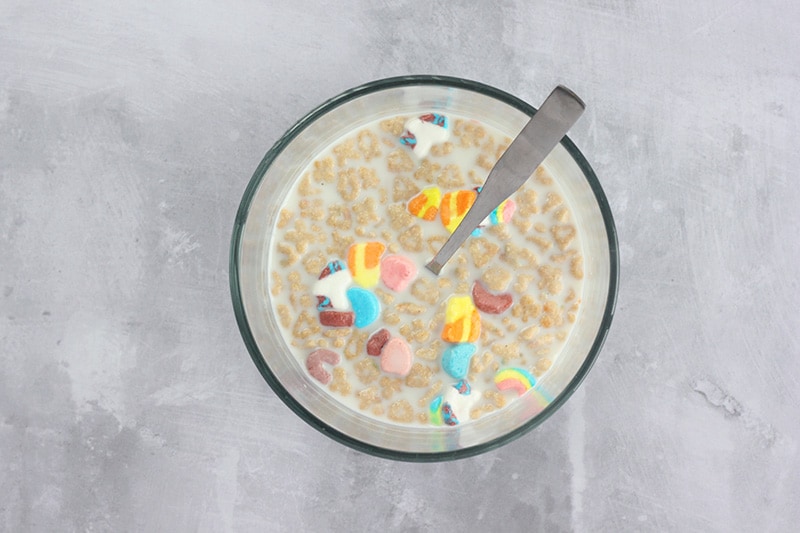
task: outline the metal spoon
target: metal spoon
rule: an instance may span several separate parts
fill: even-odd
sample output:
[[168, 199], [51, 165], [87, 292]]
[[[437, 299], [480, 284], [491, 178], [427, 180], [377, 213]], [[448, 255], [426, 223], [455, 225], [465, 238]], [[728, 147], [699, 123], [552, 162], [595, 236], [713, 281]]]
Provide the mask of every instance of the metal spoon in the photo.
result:
[[561, 140], [582, 114], [585, 109], [585, 104], [576, 94], [566, 87], [559, 85], [551, 93], [503, 154], [492, 169], [475, 201], [458, 226], [436, 255], [425, 267], [437, 276], [446, 263], [484, 219], [506, 199], [523, 185], [534, 171]]

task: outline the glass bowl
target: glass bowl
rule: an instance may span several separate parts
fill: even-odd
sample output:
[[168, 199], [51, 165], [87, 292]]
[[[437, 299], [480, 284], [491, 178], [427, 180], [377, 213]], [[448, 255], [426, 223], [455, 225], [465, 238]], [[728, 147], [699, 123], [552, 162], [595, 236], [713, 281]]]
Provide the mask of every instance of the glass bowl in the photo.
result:
[[273, 313], [267, 275], [272, 233], [283, 200], [295, 180], [320, 151], [351, 130], [387, 116], [435, 111], [474, 118], [514, 138], [536, 109], [504, 91], [473, 81], [442, 76], [420, 75], [379, 80], [351, 89], [323, 103], [291, 127], [265, 155], [245, 190], [234, 224], [230, 260], [230, 283], [234, 308], [241, 334], [255, 364], [268, 384], [289, 408], [316, 429], [349, 447], [378, 456], [405, 461], [442, 461], [477, 455], [509, 442], [536, 427], [563, 405], [588, 373], [601, 348], [613, 318], [618, 286], [618, 242], [610, 208], [597, 178], [583, 155], [566, 136], [544, 163], [558, 183], [581, 230], [584, 266], [582, 306], [567, 342], [549, 370], [538, 381], [535, 394], [525, 394], [497, 412], [457, 426], [409, 427], [373, 419], [344, 406], [314, 383], [305, 368], [290, 352]]

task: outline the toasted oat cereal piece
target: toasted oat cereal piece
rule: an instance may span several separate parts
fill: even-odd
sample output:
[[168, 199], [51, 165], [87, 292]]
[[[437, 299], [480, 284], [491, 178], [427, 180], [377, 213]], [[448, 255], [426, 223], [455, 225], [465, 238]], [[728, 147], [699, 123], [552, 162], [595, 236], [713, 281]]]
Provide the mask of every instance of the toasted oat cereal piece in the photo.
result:
[[357, 135], [357, 144], [363, 158], [368, 161], [375, 157], [379, 157], [382, 153], [378, 137], [368, 129], [360, 131]]
[[380, 181], [375, 170], [371, 168], [362, 166], [358, 170], [359, 176], [361, 180], [362, 189], [367, 190], [375, 188], [379, 185]]
[[339, 171], [337, 181], [337, 190], [343, 200], [350, 202], [354, 201], [360, 193], [361, 189], [361, 181], [357, 170], [353, 168], [348, 168]]
[[412, 158], [402, 149], [397, 149], [389, 154], [387, 158], [387, 166], [390, 171], [395, 173], [404, 172], [409, 172], [413, 171], [415, 166]]
[[441, 247], [446, 241], [447, 237], [439, 235], [440, 236], [435, 236], [429, 237], [426, 241], [430, 253], [435, 255]]
[[371, 411], [373, 415], [377, 416], [381, 416], [385, 414], [385, 411], [383, 405], [379, 404], [377, 404], [373, 406]]
[[531, 235], [527, 237], [526, 236], [526, 240], [534, 244], [543, 252], [548, 251], [552, 246], [552, 242], [549, 240], [539, 235]]
[[515, 332], [517, 328], [517, 324], [508, 316], [505, 316], [502, 320], [503, 323], [509, 333], [511, 333]]
[[426, 308], [418, 304], [407, 302], [396, 305], [397, 312], [408, 314], [417, 315], [421, 314], [425, 312]]
[[455, 122], [453, 133], [460, 141], [460, 145], [464, 147], [479, 147], [482, 141], [487, 135], [485, 128], [481, 125], [475, 122], [458, 119]]
[[277, 243], [277, 249], [279, 253], [283, 254], [283, 257], [280, 262], [281, 266], [286, 267], [290, 266], [297, 262], [300, 256], [299, 255], [292, 246], [284, 242]]
[[558, 246], [562, 251], [567, 248], [576, 236], [576, 231], [575, 227], [569, 224], [563, 225], [555, 225], [551, 227], [551, 233]]
[[436, 361], [438, 358], [440, 350], [440, 342], [437, 340], [416, 350], [415, 355], [417, 357], [429, 361]]
[[431, 332], [420, 319], [415, 319], [409, 324], [407, 323], [400, 327], [399, 331], [401, 335], [407, 339], [410, 344], [413, 341], [420, 343], [426, 342], [431, 336]]
[[560, 293], [563, 289], [562, 280], [562, 271], [549, 265], [543, 265], [538, 268], [538, 273], [540, 277], [538, 287], [541, 291], [543, 289], [551, 294], [555, 295]]
[[392, 197], [393, 202], [403, 201], [404, 202], [410, 199], [419, 193], [420, 191], [419, 187], [409, 178], [405, 176], [398, 176], [393, 180]]
[[382, 388], [381, 394], [384, 399], [389, 399], [396, 393], [400, 392], [402, 388], [403, 379], [399, 378], [391, 378], [387, 376], [380, 377], [379, 383]]
[[547, 227], [544, 223], [540, 222], [537, 222], [534, 226], [534, 230], [538, 232], [539, 233], [546, 233], [547, 231]]
[[334, 231], [331, 235], [334, 243], [326, 248], [326, 253], [334, 257], [346, 257], [348, 248], [355, 242], [354, 236], [341, 233], [338, 231]]
[[573, 288], [570, 288], [565, 298], [565, 303], [573, 300], [576, 298], [576, 294]]
[[340, 366], [333, 368], [333, 379], [329, 387], [331, 391], [340, 393], [343, 396], [347, 396], [351, 391], [352, 387], [348, 379], [346, 370]]
[[487, 288], [494, 291], [504, 291], [508, 286], [511, 280], [512, 276], [511, 272], [501, 267], [492, 267], [483, 272], [482, 280]]
[[298, 193], [303, 197], [311, 196], [320, 193], [321, 189], [314, 187], [311, 180], [309, 174], [305, 174], [301, 179], [298, 186]]
[[505, 336], [505, 332], [491, 321], [487, 320], [483, 320], [481, 324], [482, 325], [481, 334], [481, 339], [482, 343], [487, 344], [493, 340], [492, 336], [498, 338], [502, 338]]
[[572, 258], [570, 265], [570, 274], [577, 279], [583, 279], [584, 274], [583, 265], [583, 256], [577, 255]]
[[429, 421], [429, 415], [427, 411], [418, 411], [416, 417], [417, 417], [417, 421], [422, 424], [427, 424]]
[[562, 309], [560, 305], [554, 301], [549, 300], [544, 303], [542, 310], [542, 314], [540, 318], [540, 326], [547, 328], [560, 326], [563, 324]]
[[516, 269], [523, 268], [531, 268], [536, 267], [538, 261], [533, 252], [526, 248], [509, 243], [505, 243], [503, 252], [500, 256], [501, 260], [502, 260]]
[[515, 217], [511, 219], [511, 223], [518, 229], [519, 229], [521, 233], [525, 234], [529, 232], [533, 226], [533, 221], [531, 220], [520, 217]]
[[481, 237], [477, 238], [473, 238], [469, 241], [468, 250], [472, 258], [473, 263], [476, 268], [482, 268], [492, 260], [499, 250], [499, 246], [485, 238]]
[[378, 367], [378, 366], [373, 358], [365, 357], [357, 362], [355, 365], [355, 373], [361, 383], [366, 385], [372, 383], [382, 375]]
[[417, 388], [428, 387], [434, 371], [430, 368], [420, 363], [414, 363], [409, 374], [405, 379], [405, 383], [408, 387]]
[[342, 328], [336, 328], [326, 329], [323, 333], [324, 336], [330, 338], [335, 338], [348, 337], [352, 334], [353, 330], [350, 328], [344, 327]]
[[517, 210], [517, 214], [523, 217], [529, 217], [538, 212], [537, 202], [538, 200], [538, 196], [536, 191], [531, 189], [527, 189], [523, 187], [516, 195]]
[[410, 403], [406, 400], [400, 400], [391, 404], [389, 408], [388, 418], [394, 422], [409, 423], [413, 421], [414, 415], [414, 410]]
[[496, 161], [492, 160], [491, 158], [482, 153], [478, 155], [476, 163], [479, 167], [483, 168], [490, 171], [493, 167]]
[[415, 224], [404, 231], [398, 236], [398, 240], [403, 249], [409, 252], [419, 252], [423, 250], [424, 242], [421, 227]]
[[444, 189], [454, 189], [462, 187], [465, 185], [465, 181], [461, 171], [460, 167], [454, 164], [448, 164], [445, 168], [437, 177], [437, 184]]
[[285, 328], [288, 328], [291, 324], [291, 318], [290, 311], [287, 305], [283, 304], [279, 304], [277, 307], [278, 315], [281, 325]]
[[271, 280], [272, 282], [270, 292], [273, 297], [277, 297], [281, 293], [283, 289], [283, 282], [279, 272], [273, 271], [271, 274]]
[[327, 263], [327, 258], [320, 250], [306, 255], [302, 261], [305, 270], [308, 274], [317, 275], [324, 268]]
[[565, 330], [561, 330], [563, 331], [558, 332], [556, 336], [556, 338], [560, 341], [565, 341], [569, 334], [569, 332]]
[[527, 294], [522, 296], [519, 300], [512, 308], [512, 316], [521, 320], [526, 323], [540, 314], [541, 310], [541, 306], [537, 303], [532, 295]]
[[521, 340], [531, 340], [535, 337], [539, 330], [538, 326], [529, 326], [520, 331], [518, 338]]
[[299, 203], [301, 217], [316, 221], [321, 221], [325, 215], [322, 198], [315, 198], [311, 199], [307, 198], [302, 198]]
[[338, 337], [333, 340], [333, 346], [337, 348], [342, 348], [344, 347], [346, 343], [346, 339], [342, 337]]
[[440, 291], [435, 281], [425, 278], [419, 278], [413, 282], [411, 286], [411, 294], [418, 299], [431, 305], [437, 304], [440, 298]]
[[453, 283], [449, 278], [439, 278], [438, 283], [439, 287], [442, 288], [447, 288], [452, 287]]
[[353, 210], [356, 215], [357, 224], [369, 224], [374, 225], [380, 222], [382, 218], [376, 213], [377, 203], [373, 197], [366, 197], [363, 201], [354, 203]]
[[414, 178], [422, 183], [420, 184], [424, 187], [434, 184], [436, 181], [436, 177], [440, 174], [442, 166], [437, 163], [432, 162], [428, 159], [424, 159], [414, 173]]
[[299, 272], [293, 270], [287, 275], [287, 279], [290, 285], [290, 288], [293, 293], [299, 292], [305, 290], [303, 285], [301, 279]]
[[499, 409], [506, 405], [506, 398], [499, 392], [491, 389], [484, 392], [484, 397], [488, 399], [492, 402], [493, 406]]
[[349, 230], [352, 226], [352, 218], [350, 208], [341, 204], [333, 204], [328, 207], [328, 215], [326, 222], [329, 227], [341, 230]]
[[498, 239], [503, 241], [507, 241], [511, 238], [511, 234], [509, 228], [507, 224], [498, 224], [496, 225], [492, 225], [487, 228], [483, 230], [493, 235]]
[[427, 407], [433, 399], [439, 392], [441, 389], [443, 384], [442, 381], [436, 381], [417, 402], [420, 407]]
[[577, 313], [573, 312], [568, 312], [567, 314], [567, 318], [569, 322], [574, 324], [576, 320], [577, 316]]
[[379, 287], [372, 290], [385, 305], [390, 305], [394, 302], [395, 298], [393, 294], [386, 291]]
[[488, 351], [478, 355], [473, 356], [470, 362], [470, 374], [476, 375], [482, 373], [491, 363], [494, 359], [494, 355]]
[[351, 138], [342, 142], [333, 148], [333, 152], [336, 158], [337, 165], [341, 168], [346, 166], [348, 160], [356, 160], [360, 159], [360, 155], [355, 146], [355, 141]]
[[344, 353], [346, 359], [350, 360], [366, 353], [366, 341], [368, 336], [367, 333], [361, 332], [355, 332], [346, 343]]
[[391, 227], [395, 230], [400, 230], [409, 227], [415, 222], [415, 218], [407, 211], [405, 205], [397, 203], [389, 205], [388, 209]]
[[286, 227], [290, 223], [294, 216], [290, 210], [284, 208], [279, 211], [279, 218], [277, 224], [277, 228], [282, 229]]
[[533, 370], [534, 375], [538, 377], [542, 375], [549, 370], [552, 365], [552, 361], [546, 357], [540, 357], [537, 361]]
[[467, 174], [470, 182], [475, 185], [481, 185], [484, 183], [486, 176], [481, 174], [476, 173], [474, 170], [469, 170]]
[[386, 309], [383, 313], [383, 320], [386, 324], [391, 325], [397, 325], [402, 321], [398, 313]]
[[359, 409], [364, 410], [368, 409], [371, 405], [380, 404], [381, 400], [379, 392], [377, 387], [372, 386], [358, 392], [357, 395], [359, 402]]
[[407, 117], [398, 116], [388, 119], [382, 120], [379, 124], [381, 130], [388, 133], [394, 137], [398, 137], [403, 134], [405, 128], [405, 124]]
[[557, 193], [553, 192], [549, 192], [546, 197], [546, 201], [542, 208], [542, 213], [547, 213], [556, 207], [562, 205], [564, 199]]
[[498, 145], [495, 151], [495, 161], [499, 160], [500, 158], [505, 152], [510, 144], [511, 140], [509, 139], [499, 144]]
[[492, 135], [488, 135], [486, 140], [481, 147], [481, 151], [485, 153], [492, 153], [495, 147], [495, 140]]
[[299, 339], [306, 339], [312, 335], [318, 333], [321, 329], [318, 322], [311, 314], [304, 310], [297, 316], [292, 332], [293, 337]]
[[502, 358], [503, 364], [508, 364], [511, 360], [520, 358], [520, 348], [518, 342], [513, 342], [509, 343], [494, 343], [490, 346], [490, 350], [496, 355]]
[[431, 148], [429, 152], [431, 156], [438, 157], [448, 155], [453, 152], [454, 146], [452, 142], [447, 141], [443, 143], [434, 145]]
[[540, 165], [535, 172], [535, 179], [540, 183], [544, 185], [551, 185], [553, 182], [553, 180], [546, 168]]
[[551, 334], [544, 334], [546, 335], [541, 335], [537, 337], [529, 343], [529, 347], [534, 348], [538, 348], [544, 346], [548, 346], [552, 344], [555, 340], [555, 336]]
[[333, 158], [329, 157], [322, 158], [324, 159], [315, 160], [313, 164], [314, 168], [312, 174], [314, 182], [319, 183], [334, 183], [336, 176], [334, 170], [334, 163]]
[[464, 293], [469, 293], [470, 291], [470, 285], [468, 282], [464, 281], [463, 282], [459, 282], [456, 286], [455, 292], [463, 294]]
[[569, 218], [570, 213], [569, 209], [565, 206], [559, 206], [553, 213], [553, 218], [557, 221], [563, 223], [567, 222]]

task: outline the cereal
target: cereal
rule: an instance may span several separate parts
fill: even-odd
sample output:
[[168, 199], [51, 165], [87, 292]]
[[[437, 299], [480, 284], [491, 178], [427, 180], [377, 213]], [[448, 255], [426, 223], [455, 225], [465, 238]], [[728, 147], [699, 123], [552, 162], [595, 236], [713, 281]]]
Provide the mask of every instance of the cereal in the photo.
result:
[[378, 138], [375, 134], [368, 130], [361, 130], [357, 136], [357, 144], [362, 157], [367, 161], [371, 160], [372, 158], [380, 156], [382, 152], [380, 148]]
[[439, 175], [437, 179], [437, 183], [441, 188], [450, 189], [461, 187], [465, 185], [465, 181], [460, 169], [457, 165], [451, 164], [445, 167], [444, 169]]
[[350, 202], [354, 201], [359, 195], [361, 191], [361, 181], [356, 169], [350, 168], [339, 171], [337, 181], [337, 191], [343, 200]]
[[495, 384], [499, 391], [513, 390], [520, 396], [532, 388], [536, 383], [536, 378], [523, 368], [506, 368], [497, 373], [494, 378]]
[[430, 331], [420, 319], [415, 319], [409, 324], [404, 324], [399, 330], [401, 334], [411, 342], [413, 341], [421, 343], [427, 341], [431, 335]]
[[512, 295], [508, 293], [498, 294], [492, 294], [485, 288], [481, 282], [476, 280], [472, 289], [472, 296], [474, 303], [478, 310], [490, 314], [498, 314], [502, 313], [512, 305], [513, 301]]
[[381, 395], [384, 399], [390, 399], [396, 393], [400, 392], [403, 384], [403, 380], [396, 378], [390, 378], [385, 376], [380, 379], [380, 384], [382, 388]]
[[358, 398], [359, 404], [359, 409], [364, 410], [375, 404], [380, 404], [381, 398], [377, 387], [373, 386], [367, 388], [360, 391], [356, 394]]
[[430, 383], [433, 373], [432, 369], [420, 363], [414, 363], [408, 375], [405, 379], [405, 384], [410, 387], [419, 388], [428, 387]]
[[369, 358], [364, 358], [355, 363], [355, 372], [357, 377], [361, 383], [366, 385], [372, 383], [382, 375], [377, 365], [373, 359]]
[[390, 420], [403, 423], [409, 423], [413, 421], [414, 415], [413, 407], [411, 405], [407, 400], [400, 400], [390, 404], [388, 416]]
[[284, 304], [279, 304], [277, 307], [279, 319], [281, 324], [284, 328], [288, 328], [291, 323], [291, 315], [288, 307]]
[[422, 251], [424, 244], [422, 232], [421, 228], [417, 225], [413, 225], [401, 233], [398, 238], [400, 245], [408, 252], [418, 252]]
[[482, 268], [488, 264], [496, 255], [499, 250], [499, 246], [485, 238], [474, 238], [469, 241], [468, 249], [473, 261], [474, 266], [478, 268]]
[[548, 213], [560, 205], [564, 203], [564, 200], [558, 193], [552, 192], [547, 194], [547, 198], [542, 208], [542, 213]]
[[511, 360], [520, 358], [520, 348], [518, 342], [512, 342], [510, 343], [493, 343], [490, 348], [493, 354], [502, 358], [504, 364], [507, 364]]
[[410, 172], [414, 170], [414, 162], [411, 158], [405, 151], [399, 149], [390, 153], [387, 159], [387, 166], [389, 170], [396, 173], [403, 172]]
[[312, 175], [315, 182], [320, 183], [333, 183], [335, 179], [334, 164], [333, 158], [327, 157], [320, 160], [314, 161], [313, 165], [314, 167]]
[[280, 210], [277, 225], [278, 228], [283, 228], [287, 227], [289, 223], [293, 218], [293, 213], [289, 210], [284, 208]]
[[317, 349], [309, 354], [306, 360], [306, 366], [310, 375], [324, 385], [329, 384], [333, 376], [324, 368], [323, 363], [331, 365], [338, 365], [340, 361], [340, 355], [328, 349]]
[[556, 225], [551, 228], [552, 235], [558, 246], [562, 251], [565, 250], [576, 236], [576, 230], [574, 226], [570, 225]]
[[338, 328], [352, 327], [354, 324], [356, 314], [351, 311], [344, 311], [327, 310], [319, 312], [319, 322], [324, 326]]
[[512, 275], [509, 271], [501, 267], [492, 267], [484, 272], [482, 279], [483, 282], [488, 289], [495, 291], [502, 291], [506, 289], [511, 281]]
[[380, 278], [384, 285], [395, 292], [403, 292], [417, 276], [417, 268], [414, 262], [410, 259], [404, 256], [398, 255], [389, 255], [382, 260], [381, 265]]
[[520, 299], [512, 308], [512, 316], [521, 319], [525, 324], [540, 314], [541, 308], [532, 295], [523, 295]]
[[386, 328], [382, 328], [370, 336], [367, 341], [366, 348], [367, 354], [373, 356], [379, 356], [386, 343], [390, 340], [391, 336], [390, 332]]
[[343, 396], [347, 396], [351, 391], [352, 387], [347, 377], [347, 372], [342, 367], [338, 366], [333, 369], [333, 379], [329, 387], [331, 391], [337, 392]]
[[561, 293], [563, 287], [562, 282], [562, 271], [549, 265], [543, 265], [538, 268], [540, 279], [538, 286], [539, 290], [543, 289], [553, 295]]
[[335, 155], [337, 164], [340, 168], [345, 166], [350, 159], [360, 159], [360, 154], [355, 148], [355, 143], [353, 139], [348, 139], [333, 148], [333, 152]]
[[584, 274], [583, 267], [583, 258], [580, 256], [576, 256], [571, 259], [570, 265], [570, 272], [574, 278], [579, 279], [583, 279]]
[[[421, 268], [440, 249], [474, 201], [489, 171], [511, 141], [477, 122], [452, 117], [451, 139], [436, 143], [426, 131], [442, 135], [444, 117], [432, 114], [395, 117], [353, 130], [292, 177], [296, 181], [274, 222], [266, 298], [271, 299], [276, 319], [298, 361], [306, 364], [309, 354], [330, 352], [339, 355], [335, 367], [323, 361], [306, 375], [351, 408], [389, 423], [443, 425], [462, 423], [503, 408], [510, 397], [494, 387], [494, 376], [514, 366], [537, 377], [551, 370], [560, 351], [569, 343], [572, 324], [577, 320], [584, 273], [579, 235], [567, 199], [544, 167], [539, 167], [526, 185], [490, 214], [452, 259], [447, 269], [437, 278]], [[428, 146], [430, 155], [419, 157]]]

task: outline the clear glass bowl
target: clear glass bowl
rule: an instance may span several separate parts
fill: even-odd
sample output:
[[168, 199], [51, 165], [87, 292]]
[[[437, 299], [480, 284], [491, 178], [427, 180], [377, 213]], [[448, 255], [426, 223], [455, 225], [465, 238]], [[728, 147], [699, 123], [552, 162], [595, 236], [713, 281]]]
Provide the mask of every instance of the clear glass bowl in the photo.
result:
[[294, 125], [265, 155], [246, 188], [235, 220], [230, 259], [230, 283], [236, 318], [246, 346], [262, 376], [287, 406], [313, 427], [347, 446], [381, 457], [412, 461], [450, 460], [474, 455], [496, 448], [530, 431], [561, 407], [585, 377], [601, 349], [614, 314], [619, 272], [617, 236], [608, 202], [589, 163], [566, 136], [544, 162], [559, 183], [582, 234], [585, 276], [581, 311], [564, 348], [537, 384], [538, 394], [526, 394], [499, 411], [458, 426], [407, 427], [370, 418], [346, 407], [313, 383], [304, 366], [289, 351], [272, 311], [267, 275], [272, 233], [280, 207], [294, 180], [323, 148], [356, 128], [386, 116], [436, 111], [474, 118], [514, 137], [536, 109], [512, 95], [486, 85], [458, 78], [422, 75], [378, 80], [343, 93], [322, 104]]

